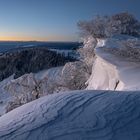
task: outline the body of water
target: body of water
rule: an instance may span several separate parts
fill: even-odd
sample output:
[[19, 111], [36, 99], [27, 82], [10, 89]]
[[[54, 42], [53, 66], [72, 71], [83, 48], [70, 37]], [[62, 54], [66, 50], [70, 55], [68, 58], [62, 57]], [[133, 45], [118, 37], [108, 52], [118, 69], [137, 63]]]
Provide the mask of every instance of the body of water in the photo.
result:
[[50, 49], [66, 50], [69, 50], [78, 48], [81, 44], [76, 42], [39, 42], [33, 41], [27, 42], [11, 41], [13, 42], [9, 41], [1, 41], [0, 44], [0, 51], [1, 53], [6, 52], [13, 50], [21, 49], [25, 47], [46, 47]]

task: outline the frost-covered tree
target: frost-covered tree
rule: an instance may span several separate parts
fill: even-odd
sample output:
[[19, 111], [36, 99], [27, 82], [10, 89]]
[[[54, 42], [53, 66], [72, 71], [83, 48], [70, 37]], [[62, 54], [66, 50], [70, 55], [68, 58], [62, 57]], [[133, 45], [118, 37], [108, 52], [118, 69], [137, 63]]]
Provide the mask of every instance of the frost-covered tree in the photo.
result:
[[79, 49], [80, 55], [83, 60], [89, 67], [91, 70], [91, 65], [93, 64], [95, 53], [94, 54], [94, 49], [97, 45], [98, 41], [103, 39], [103, 40], [111, 37], [117, 34], [118, 35], [127, 35], [135, 37], [140, 37], [140, 22], [132, 15], [126, 12], [121, 13], [111, 16], [97, 16], [92, 19], [93, 20], [85, 21], [80, 21], [78, 24], [78, 26], [81, 32], [80, 33], [81, 36], [83, 41], [84, 47]]
[[81, 35], [84, 36], [89, 36], [89, 35], [96, 39], [103, 38], [107, 38], [115, 34], [124, 34], [133, 36], [138, 37], [140, 37], [140, 23], [133, 15], [126, 12], [124, 12], [122, 13], [116, 14], [112, 16], [97, 16], [91, 20], [87, 21], [80, 21], [78, 24], [78, 26], [81, 31]]
[[96, 39], [97, 38], [105, 38], [107, 37], [106, 30], [106, 26], [108, 21], [108, 17], [106, 16], [102, 17], [100, 16], [96, 16], [96, 17], [89, 21], [80, 21], [78, 22], [78, 26], [81, 31], [80, 35], [81, 34], [83, 36], [91, 36]]
[[133, 36], [138, 37], [140, 37], [140, 23], [133, 15], [126, 12], [121, 13], [117, 14], [116, 14], [110, 17], [107, 23], [107, 31], [110, 35], [117, 34], [124, 34]]

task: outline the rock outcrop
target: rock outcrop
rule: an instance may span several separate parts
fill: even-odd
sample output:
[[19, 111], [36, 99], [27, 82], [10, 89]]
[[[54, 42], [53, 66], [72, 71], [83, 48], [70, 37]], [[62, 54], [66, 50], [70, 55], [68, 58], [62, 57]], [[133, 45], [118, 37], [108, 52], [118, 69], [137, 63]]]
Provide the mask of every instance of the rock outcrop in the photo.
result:
[[[89, 76], [87, 65], [86, 66], [83, 62], [77, 61], [76, 62], [72, 62], [66, 63], [66, 65], [62, 67], [59, 67], [53, 68], [35, 73], [26, 74], [16, 79], [9, 79], [9, 81], [3, 83], [2, 81], [1, 83], [3, 90], [1, 94], [6, 94], [8, 97], [10, 94], [10, 99], [9, 99], [8, 99], [6, 104], [4, 104], [5, 112], [9, 112], [9, 111], [14, 109], [22, 105], [37, 99], [43, 96], [50, 94], [67, 91], [74, 90], [78, 90], [85, 89], [85, 83], [88, 79], [90, 75]], [[11, 100], [11, 97], [12, 98], [14, 99]], [[8, 96], [7, 94], [8, 92]]]
[[139, 59], [140, 45], [139, 40], [140, 39], [129, 36], [123, 35], [118, 35], [120, 36], [115, 36], [111, 38], [104, 40], [104, 46], [101, 39], [95, 49], [96, 59], [94, 63], [93, 64], [92, 73], [88, 81], [87, 82], [87, 89], [104, 90], [127, 90], [131, 91], [140, 90], [140, 81], [139, 83], [140, 75], [140, 63]]

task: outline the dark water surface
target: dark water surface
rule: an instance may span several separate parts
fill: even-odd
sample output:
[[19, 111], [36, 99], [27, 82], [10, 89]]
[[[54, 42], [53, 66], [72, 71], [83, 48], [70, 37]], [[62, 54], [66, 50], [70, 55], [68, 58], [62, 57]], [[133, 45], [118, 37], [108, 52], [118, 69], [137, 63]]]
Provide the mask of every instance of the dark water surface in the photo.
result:
[[69, 50], [78, 48], [81, 44], [77, 42], [38, 42], [34, 41], [26, 42], [12, 41], [13, 42], [9, 41], [1, 41], [0, 44], [0, 52], [5, 52], [13, 50], [20, 49], [27, 47], [48, 47], [50, 49], [54, 49], [65, 50]]

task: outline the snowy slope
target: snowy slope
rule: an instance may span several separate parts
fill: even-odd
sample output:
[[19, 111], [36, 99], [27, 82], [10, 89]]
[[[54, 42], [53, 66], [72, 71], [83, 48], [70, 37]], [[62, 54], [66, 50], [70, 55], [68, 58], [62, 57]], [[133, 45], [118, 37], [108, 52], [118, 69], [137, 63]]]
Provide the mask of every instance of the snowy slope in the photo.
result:
[[88, 91], [76, 91], [51, 95], [44, 97], [22, 106], [0, 117], [0, 140], [136, 140], [140, 139], [140, 103], [140, 96], [139, 92], [130, 92], [96, 91]]
[[41, 71], [37, 73], [32, 73], [26, 74], [16, 79], [13, 79], [13, 76], [10, 77], [1, 82], [0, 83], [0, 116], [22, 105], [32, 101], [46, 95], [61, 92], [80, 89], [84, 89], [85, 87], [85, 83], [89, 77], [90, 76], [87, 71], [86, 65], [85, 65], [81, 62], [78, 61], [74, 62], [70, 62], [65, 65], [66, 66], [61, 67], [57, 67], [46, 70]]
[[[61, 75], [59, 74], [62, 70], [63, 67], [55, 67], [57, 68], [52, 68], [48, 70], [41, 71], [37, 73], [34, 73], [26, 74], [16, 79], [14, 79], [14, 75], [13, 75], [6, 79], [1, 82], [0, 83], [0, 116], [4, 114], [8, 111], [13, 109], [26, 103], [36, 99], [36, 96], [40, 97], [49, 94], [51, 94], [50, 88], [53, 88], [53, 87], [57, 88], [55, 84], [57, 83], [61, 83], [60, 80]], [[55, 89], [51, 89], [53, 90]]]
[[7, 107], [8, 103], [9, 102], [13, 100], [13, 98], [11, 94], [9, 94], [11, 93], [6, 90], [5, 89], [5, 85], [6, 85], [12, 80], [13, 80], [14, 75], [10, 76], [9, 78], [7, 78], [1, 82], [0, 83], [0, 116], [6, 113], [6, 109], [5, 108]]
[[117, 36], [119, 37], [112, 38], [105, 41], [104, 42], [104, 46], [101, 39], [101, 42], [100, 40], [95, 50], [96, 58], [96, 60], [93, 66], [92, 73], [88, 81], [87, 82], [88, 86], [87, 89], [106, 90], [140, 90], [140, 80], [139, 82], [140, 76], [140, 63], [137, 61], [132, 60], [131, 58], [125, 57], [121, 57], [116, 55], [110, 51], [105, 51], [105, 48], [108, 48], [108, 50], [113, 48], [117, 48], [117, 46], [120, 50], [121, 52], [121, 47], [123, 47], [120, 41], [130, 39], [132, 38], [128, 36]]

